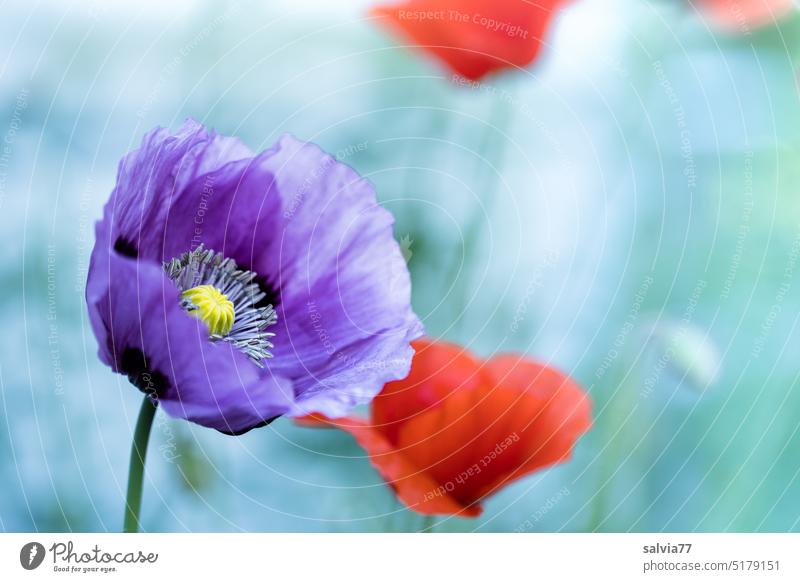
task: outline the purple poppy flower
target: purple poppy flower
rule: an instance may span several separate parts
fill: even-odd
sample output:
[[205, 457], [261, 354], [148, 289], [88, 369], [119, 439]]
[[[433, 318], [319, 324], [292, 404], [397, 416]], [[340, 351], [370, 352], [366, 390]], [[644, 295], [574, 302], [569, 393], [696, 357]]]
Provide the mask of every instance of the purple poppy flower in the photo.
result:
[[119, 167], [117, 182], [97, 227], [86, 292], [91, 324], [98, 341], [101, 360], [157, 400], [170, 415], [238, 435], [282, 415], [296, 416], [314, 412], [341, 417], [355, 405], [367, 402], [388, 382], [407, 376], [413, 352], [409, 342], [422, 334], [422, 325], [410, 307], [410, 282], [406, 266], [392, 232], [393, 217], [377, 204], [372, 185], [313, 145], [285, 135], [271, 148], [256, 156], [237, 139], [220, 136], [189, 119], [175, 134], [160, 128], [147, 133], [140, 148], [126, 155]]

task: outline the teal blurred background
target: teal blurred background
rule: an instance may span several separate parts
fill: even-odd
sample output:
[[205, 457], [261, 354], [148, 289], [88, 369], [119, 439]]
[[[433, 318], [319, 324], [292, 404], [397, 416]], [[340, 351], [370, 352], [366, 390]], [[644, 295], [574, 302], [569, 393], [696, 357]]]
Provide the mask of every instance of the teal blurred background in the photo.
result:
[[[491, 498], [479, 520], [436, 519], [436, 531], [799, 531], [800, 525], [800, 380], [798, 376], [800, 297], [800, 113], [796, 64], [800, 51], [800, 20], [796, 14], [757, 31], [717, 31], [685, 1], [576, 0], [560, 16], [539, 61], [526, 71], [492, 76], [479, 86], [458, 86], [439, 65], [403, 48], [365, 17], [370, 2], [281, 1], [105, 3], [49, 1], [0, 5], [0, 291], [0, 456], [0, 529], [7, 531], [118, 531], [121, 524], [129, 446], [141, 394], [99, 363], [82, 296], [94, 226], [115, 179], [117, 161], [154, 125], [175, 127], [188, 115], [263, 150], [285, 131], [319, 144], [375, 183], [380, 201], [393, 212], [414, 282], [414, 305], [432, 336], [459, 341], [483, 356], [510, 350], [525, 352], [570, 373], [591, 392], [596, 423], [566, 465], [530, 476]], [[158, 414], [144, 492], [143, 525], [147, 531], [414, 531], [424, 519], [400, 507], [349, 435], [298, 428], [285, 419], [236, 439]]]

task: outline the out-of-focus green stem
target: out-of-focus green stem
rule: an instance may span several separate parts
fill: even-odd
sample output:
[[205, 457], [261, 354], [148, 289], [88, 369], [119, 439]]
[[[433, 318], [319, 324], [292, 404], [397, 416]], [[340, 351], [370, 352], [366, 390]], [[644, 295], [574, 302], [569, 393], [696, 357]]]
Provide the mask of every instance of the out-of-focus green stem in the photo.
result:
[[423, 517], [422, 524], [420, 529], [420, 533], [433, 533], [436, 524], [435, 521], [435, 516], [431, 515], [424, 515]]
[[[496, 188], [504, 163], [507, 146], [507, 140], [504, 134], [511, 118], [513, 103], [506, 99], [494, 96], [491, 112], [481, 141], [476, 150], [486, 166], [486, 177], [477, 192], [478, 201], [474, 206], [474, 210], [465, 223], [461, 256], [456, 256], [448, 275], [446, 284], [452, 284], [459, 273], [462, 257], [465, 263], [475, 250], [480, 240], [484, 216], [488, 214], [495, 196]], [[469, 282], [465, 280], [459, 286], [460, 292], [455, 303], [458, 309], [456, 317], [457, 327], [463, 325], [469, 300]], [[469, 277], [469, 272], [465, 270], [467, 278]]]

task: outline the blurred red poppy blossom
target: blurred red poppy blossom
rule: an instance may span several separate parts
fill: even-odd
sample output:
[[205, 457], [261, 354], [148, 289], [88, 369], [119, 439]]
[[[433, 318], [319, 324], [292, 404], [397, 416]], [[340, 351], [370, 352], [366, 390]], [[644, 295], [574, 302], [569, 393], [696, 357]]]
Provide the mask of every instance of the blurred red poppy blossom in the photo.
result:
[[734, 30], [746, 31], [751, 28], [758, 28], [775, 22], [790, 12], [793, 6], [792, 0], [696, 0], [696, 4], [713, 22], [722, 27]]
[[400, 4], [384, 5], [372, 9], [371, 13], [389, 28], [409, 40], [415, 45], [440, 59], [453, 71], [471, 80], [477, 80], [496, 70], [509, 67], [525, 67], [537, 57], [554, 15], [566, 0], [406, 0]]
[[416, 350], [409, 376], [403, 380], [389, 383], [373, 401], [369, 420], [350, 417], [332, 419], [318, 414], [297, 420], [302, 425], [335, 427], [349, 432], [367, 452], [373, 465], [396, 493], [401, 502], [418, 513], [477, 517], [483, 511], [480, 502], [514, 480], [538, 470], [567, 460], [576, 441], [591, 425], [591, 405], [587, 394], [569, 378], [556, 370], [517, 355], [503, 355], [484, 361], [477, 359], [457, 345], [421, 339], [413, 344]]

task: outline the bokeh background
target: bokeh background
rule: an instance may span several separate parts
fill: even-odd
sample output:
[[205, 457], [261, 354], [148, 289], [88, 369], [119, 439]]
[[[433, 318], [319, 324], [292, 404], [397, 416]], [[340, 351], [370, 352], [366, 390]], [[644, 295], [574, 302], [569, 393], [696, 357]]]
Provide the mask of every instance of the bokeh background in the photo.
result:
[[[796, 13], [759, 29], [718, 30], [687, 0], [575, 0], [559, 17], [540, 59], [525, 71], [492, 76], [479, 86], [459, 86], [444, 69], [390, 38], [367, 17], [365, 1], [111, 2], [50, 1], [0, 3], [0, 398], [0, 529], [6, 531], [119, 531], [130, 442], [141, 394], [99, 363], [82, 296], [95, 223], [115, 179], [117, 161], [154, 125], [175, 127], [189, 115], [260, 150], [286, 131], [319, 144], [374, 182], [381, 202], [392, 211], [413, 279], [413, 302], [430, 335], [458, 341], [483, 356], [514, 349], [570, 372], [591, 394], [596, 421], [569, 463], [525, 478], [489, 500], [480, 519], [437, 518], [435, 531], [800, 531], [800, 330], [800, 113], [796, 64], [800, 53], [800, 19]], [[299, 428], [285, 419], [236, 439], [158, 414], [144, 492], [143, 525], [147, 531], [415, 531], [424, 521], [398, 504], [349, 435]]]

